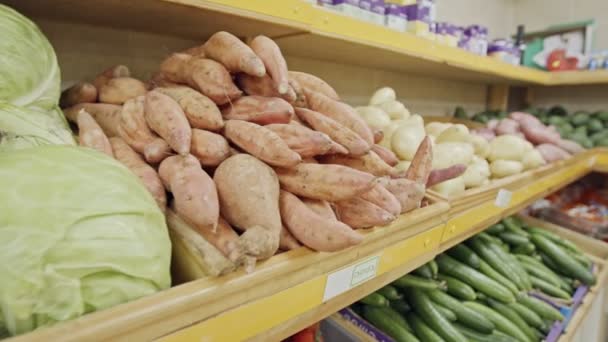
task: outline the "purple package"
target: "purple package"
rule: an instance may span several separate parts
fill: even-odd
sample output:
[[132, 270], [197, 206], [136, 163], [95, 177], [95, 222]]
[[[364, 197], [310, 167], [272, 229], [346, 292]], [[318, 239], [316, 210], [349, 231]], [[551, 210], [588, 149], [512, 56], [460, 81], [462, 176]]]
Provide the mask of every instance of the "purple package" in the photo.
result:
[[359, 8], [360, 8], [365, 11], [370, 12], [371, 12], [372, 1], [370, 0], [360, 0], [359, 3]]
[[400, 32], [405, 32], [407, 28], [407, 17], [405, 9], [405, 6], [394, 4], [385, 4], [385, 26]]
[[430, 25], [434, 20], [434, 2], [430, 0], [419, 0], [414, 4], [405, 6], [406, 8], [406, 12], [409, 21], [418, 21], [423, 22]]
[[371, 5], [371, 12], [384, 16], [385, 14], [385, 4], [384, 0], [372, 0]]
[[380, 330], [375, 327], [357, 314], [349, 308], [346, 308], [339, 311], [339, 314], [345, 319], [356, 326], [360, 329], [365, 333], [370, 336], [376, 341], [381, 342], [395, 342], [392, 338]]
[[407, 15], [406, 13], [405, 6], [401, 6], [396, 4], [389, 3], [391, 4], [385, 4], [385, 15], [390, 16], [400, 17], [406, 19], [407, 19]]

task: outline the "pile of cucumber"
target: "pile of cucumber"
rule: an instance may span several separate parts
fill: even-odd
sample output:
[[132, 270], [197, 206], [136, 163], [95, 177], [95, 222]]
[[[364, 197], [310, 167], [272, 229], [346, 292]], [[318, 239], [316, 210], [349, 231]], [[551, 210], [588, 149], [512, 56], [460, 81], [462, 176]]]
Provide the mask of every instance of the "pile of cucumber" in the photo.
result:
[[396, 341], [500, 342], [539, 341], [549, 332], [553, 322], [564, 320], [562, 314], [554, 307], [535, 296], [548, 297], [553, 301], [568, 304], [575, 289], [580, 283], [590, 285], [595, 283], [591, 262], [574, 244], [548, 231], [528, 226], [515, 217], [510, 217], [440, 255], [435, 259], [357, 302], [351, 307], [372, 324], [386, 333]]

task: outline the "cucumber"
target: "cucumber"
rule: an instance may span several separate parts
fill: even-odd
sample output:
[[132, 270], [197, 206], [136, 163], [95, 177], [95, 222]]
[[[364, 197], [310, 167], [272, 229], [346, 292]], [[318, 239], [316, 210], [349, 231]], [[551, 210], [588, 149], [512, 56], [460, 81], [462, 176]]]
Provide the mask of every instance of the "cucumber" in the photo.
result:
[[488, 297], [484, 294], [479, 292], [476, 292], [476, 296], [477, 298], [476, 300], [481, 303], [482, 302], [486, 301]]
[[565, 252], [562, 248], [558, 246], [553, 242], [544, 236], [539, 234], [533, 234], [531, 238], [532, 242], [536, 245], [536, 247], [548, 256], [559, 268], [565, 275], [570, 276], [581, 281], [583, 283], [587, 285], [593, 285], [596, 281], [595, 277], [591, 271], [576, 261], [571, 258], [569, 254]]
[[412, 288], [407, 294], [408, 301], [418, 315], [443, 339], [449, 342], [467, 342], [466, 338], [456, 330], [446, 318], [434, 307], [433, 303], [424, 291], [423, 291], [418, 288]]
[[431, 279], [433, 278], [433, 274], [431, 269], [429, 265], [427, 264], [425, 264], [412, 271], [413, 274], [415, 274], [424, 278]]
[[406, 319], [398, 312], [389, 307], [385, 307], [387, 308], [382, 308], [383, 312], [391, 319], [399, 325], [401, 326], [410, 332], [414, 332], [413, 331], [411, 327], [408, 323]]
[[433, 306], [438, 310], [443, 317], [452, 322], [457, 320], [457, 317], [454, 312], [442, 306], [437, 303], [433, 302]]
[[513, 217], [507, 217], [502, 220], [502, 223], [505, 227], [505, 231], [507, 231], [521, 235], [527, 237], [529, 237], [529, 233], [525, 231], [522, 227], [520, 222]]
[[[521, 281], [521, 284], [525, 290], [530, 290], [532, 287], [528, 274], [525, 271], [518, 263], [516, 258], [511, 254], [502, 250], [495, 245], [490, 243], [488, 246], [490, 250], [494, 251], [495, 255], [506, 264], [507, 264], [510, 269], [515, 272], [516, 277]], [[515, 276], [512, 275], [504, 275], [511, 280]]]
[[502, 247], [507, 244], [506, 243], [498, 237], [494, 235], [487, 234], [482, 232], [476, 236], [485, 240], [500, 246]]
[[399, 342], [419, 342], [419, 340], [411, 333], [403, 327], [391, 319], [382, 308], [370, 306], [365, 306], [363, 309], [363, 317], [373, 325], [381, 330]]
[[427, 292], [432, 301], [451, 310], [456, 316], [458, 322], [470, 328], [483, 333], [491, 333], [495, 328], [494, 324], [485, 317], [474, 310], [472, 310], [462, 305], [460, 301], [439, 290], [435, 290]]
[[529, 326], [539, 329], [544, 329], [545, 325], [542, 319], [538, 314], [527, 307], [521, 304], [516, 302], [517, 303], [512, 303], [506, 305], [514, 310]]
[[484, 334], [479, 332], [457, 323], [452, 323], [469, 341], [474, 342], [518, 342], [518, 340], [510, 336], [497, 332], [497, 331], [490, 334]]
[[529, 341], [535, 341], [536, 337], [534, 332], [532, 328], [517, 314], [517, 312], [510, 308], [506, 305], [491, 299], [488, 300], [490, 307], [513, 323], [522, 332], [527, 336]]
[[390, 301], [390, 307], [394, 309], [396, 311], [402, 314], [404, 314], [410, 311], [411, 311], [411, 307], [409, 305], [405, 300], [401, 299], [397, 300], [394, 300]]
[[536, 249], [534, 244], [533, 244], [529, 242], [525, 244], [517, 246], [512, 250], [512, 253], [515, 254], [530, 255], [535, 252]]
[[532, 233], [537, 233], [546, 237], [555, 243], [563, 247], [567, 250], [571, 251], [579, 255], [585, 255], [575, 244], [570, 241], [565, 239], [554, 233], [544, 229], [535, 227], [532, 227], [528, 229]]
[[549, 304], [543, 301], [533, 297], [526, 295], [522, 295], [518, 298], [518, 302], [523, 305], [535, 312], [542, 318], [553, 321], [560, 321], [564, 319], [564, 317], [559, 311]]
[[428, 262], [428, 263], [430, 267], [432, 272], [433, 278], [436, 278], [438, 274], [438, 266], [435, 260], [432, 260]]
[[507, 278], [503, 276], [495, 270], [488, 264], [483, 260], [480, 267], [480, 271], [484, 274], [497, 282], [502, 285], [510, 291], [515, 295], [519, 294], [519, 290], [517, 286], [513, 282]]
[[410, 313], [406, 316], [409, 323], [412, 327], [417, 337], [419, 337], [424, 342], [444, 342], [445, 340], [443, 339], [430, 327], [417, 315], [413, 313]]
[[420, 277], [414, 275], [406, 274], [395, 281], [391, 284], [401, 288], [407, 287], [405, 288], [416, 288], [429, 289], [427, 290], [434, 289], [445, 288], [445, 284], [443, 284], [433, 280]]
[[498, 223], [489, 227], [484, 231], [489, 234], [496, 235], [503, 232], [505, 229], [504, 225], [500, 223]]
[[573, 298], [567, 292], [563, 290], [559, 287], [547, 282], [542, 279], [532, 276], [531, 279], [534, 288], [538, 289], [544, 293], [551, 296], [568, 300], [570, 300]]
[[528, 244], [530, 242], [529, 239], [524, 236], [515, 233], [509, 232], [504, 232], [500, 234], [499, 233], [498, 237], [505, 242], [512, 245], [517, 246]]
[[464, 244], [461, 243], [453, 247], [446, 251], [447, 254], [452, 257], [459, 261], [464, 263], [478, 270], [480, 263], [480, 259], [478, 255], [474, 251]]
[[506, 333], [506, 334], [524, 342], [529, 340], [526, 334], [523, 333], [515, 324], [505, 317], [493, 309], [491, 308], [475, 302], [465, 302], [462, 304], [474, 310], [475, 310], [486, 317], [495, 324], [497, 330]]
[[438, 279], [446, 282], [447, 288], [447, 292], [451, 295], [460, 299], [465, 300], [475, 300], [476, 296], [475, 292], [473, 288], [467, 284], [455, 278], [441, 274], [439, 274]]
[[364, 297], [360, 300], [360, 302], [371, 306], [380, 307], [387, 307], [389, 306], [389, 302], [385, 297], [378, 293], [374, 292]]
[[566, 249], [564, 249], [570, 256], [586, 268], [588, 269], [591, 268], [592, 264], [591, 260], [586, 257], [585, 255], [581, 255], [577, 254], [576, 253]]
[[498, 300], [507, 303], [514, 302], [516, 297], [505, 287], [492, 279], [474, 269], [459, 262], [445, 254], [441, 254], [436, 258], [441, 273], [454, 277], [468, 284], [478, 291]]
[[559, 274], [563, 274], [559, 267], [553, 260], [553, 259], [544, 253], [542, 252], [539, 253], [542, 263], [555, 272]]
[[376, 292], [380, 294], [384, 297], [390, 301], [391, 300], [397, 300], [403, 298], [402, 294], [393, 286], [389, 284], [381, 288], [377, 291]]
[[470, 245], [475, 252], [479, 254], [484, 261], [488, 263], [491, 267], [497, 271], [503, 276], [513, 280], [513, 281], [518, 288], [522, 290], [526, 289], [526, 287], [519, 275], [505, 258], [502, 258], [497, 254], [495, 248], [493, 251], [491, 244], [486, 241], [483, 241], [482, 238], [475, 237], [469, 240]]
[[545, 281], [557, 287], [561, 288], [563, 282], [561, 280], [555, 273], [549, 270], [544, 268], [525, 261], [520, 261], [520, 263], [529, 274], [531, 277], [536, 277]]

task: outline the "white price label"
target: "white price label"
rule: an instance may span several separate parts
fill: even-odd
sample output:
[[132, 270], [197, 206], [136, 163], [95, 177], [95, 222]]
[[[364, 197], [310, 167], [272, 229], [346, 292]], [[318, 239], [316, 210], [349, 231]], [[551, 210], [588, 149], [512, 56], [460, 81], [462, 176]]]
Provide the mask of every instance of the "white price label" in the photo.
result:
[[495, 202], [495, 205], [498, 207], [504, 208], [508, 207], [511, 201], [512, 197], [512, 192], [508, 190], [502, 189], [500, 189], [497, 194]]
[[378, 263], [380, 258], [378, 255], [370, 258], [353, 265], [352, 265], [328, 275], [323, 298], [323, 302], [324, 302], [361, 284], [375, 277], [377, 272]]

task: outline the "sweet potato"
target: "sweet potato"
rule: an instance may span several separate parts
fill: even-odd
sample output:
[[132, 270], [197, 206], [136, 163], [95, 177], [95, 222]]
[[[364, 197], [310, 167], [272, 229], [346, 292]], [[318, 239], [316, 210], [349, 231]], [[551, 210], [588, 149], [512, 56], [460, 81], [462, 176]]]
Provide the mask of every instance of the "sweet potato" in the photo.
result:
[[227, 103], [240, 97], [242, 93], [233, 82], [230, 75], [223, 65], [210, 59], [201, 58], [183, 54], [175, 53], [162, 62], [160, 68], [161, 73], [170, 81], [180, 83], [187, 84], [197, 90], [217, 104], [220, 105]]
[[108, 139], [116, 159], [132, 171], [142, 182], [147, 189], [152, 194], [160, 209], [164, 212], [166, 208], [167, 201], [166, 196], [165, 189], [157, 172], [143, 160], [141, 156], [133, 150], [131, 148], [125, 141], [117, 137], [113, 137]]
[[298, 117], [309, 125], [314, 129], [328, 135], [332, 140], [346, 148], [352, 156], [359, 156], [363, 155], [369, 151], [371, 147], [366, 141], [353, 131], [330, 118], [312, 110], [301, 108], [296, 108], [295, 112]]
[[222, 114], [225, 120], [242, 120], [256, 123], [262, 125], [277, 123], [289, 123], [294, 116], [294, 109], [289, 103], [279, 98], [273, 98], [258, 96], [245, 96], [229, 104], [222, 109]]
[[77, 120], [79, 139], [79, 145], [91, 148], [106, 154], [111, 157], [113, 157], [112, 148], [107, 137], [103, 132], [103, 131], [95, 121], [92, 116], [83, 109], [77, 114]]
[[224, 256], [233, 261], [240, 257], [240, 253], [237, 248], [237, 243], [239, 236], [229, 224], [220, 216], [218, 220], [217, 230], [214, 232], [208, 229], [197, 230], [204, 238], [221, 252]]
[[297, 95], [292, 87], [288, 85], [287, 91], [283, 94], [279, 93], [271, 77], [268, 75], [261, 77], [257, 77], [242, 73], [237, 75], [236, 80], [237, 85], [247, 94], [268, 97], [279, 97], [290, 103], [295, 103], [297, 99]]
[[98, 94], [97, 89], [93, 84], [84, 82], [86, 83], [78, 83], [67, 89], [62, 92], [60, 100], [60, 104], [61, 108], [70, 107], [80, 103], [91, 103], [96, 102]]
[[368, 228], [374, 226], [383, 226], [393, 221], [397, 217], [382, 208], [370, 202], [358, 197], [343, 201], [335, 202], [336, 213], [339, 220], [344, 223], [355, 229], [362, 228]]
[[371, 189], [376, 183], [373, 175], [344, 166], [338, 165], [328, 165], [308, 163], [301, 163], [290, 169], [277, 169], [276, 171], [282, 188], [296, 195], [313, 199], [326, 200], [331, 202], [349, 199]]
[[401, 174], [386, 163], [376, 154], [372, 150], [365, 155], [357, 157], [353, 157], [334, 154], [320, 157], [320, 161], [325, 164], [334, 164], [347, 166], [351, 168], [369, 173], [375, 176], [396, 176]]
[[326, 134], [316, 131], [314, 131], [302, 125], [290, 124], [272, 124], [264, 126], [278, 135], [289, 147], [303, 158], [326, 154], [333, 146], [333, 141]]
[[361, 194], [360, 198], [374, 204], [388, 212], [392, 215], [396, 217], [401, 213], [401, 205], [398, 199], [389, 191], [381, 184], [377, 184], [368, 191]]
[[365, 121], [356, 112], [353, 108], [346, 104], [330, 98], [321, 93], [315, 92], [306, 92], [307, 101], [310, 108], [311, 109], [324, 115], [332, 119], [350, 129], [357, 134], [371, 146], [374, 144], [374, 139], [372, 131]]
[[520, 123], [521, 131], [524, 135], [527, 140], [534, 144], [543, 144], [545, 143], [557, 145], [561, 140], [560, 134], [557, 132], [552, 130], [548, 127], [541, 124], [539, 125], [532, 123], [527, 122]]
[[179, 104], [170, 97], [158, 91], [154, 90], [146, 94], [144, 106], [146, 122], [150, 128], [164, 139], [174, 151], [181, 155], [188, 155], [190, 150], [191, 142], [191, 129], [184, 113]]
[[266, 74], [266, 69], [262, 60], [253, 52], [251, 48], [244, 43], [238, 38], [228, 32], [220, 31], [211, 36], [204, 45], [204, 52], [206, 57], [221, 63], [232, 73], [242, 72], [254, 76], [261, 77]]
[[412, 180], [421, 184], [426, 184], [432, 169], [433, 158], [432, 143], [429, 136], [425, 136], [425, 138], [421, 141], [408, 169], [406, 174], [406, 178]]
[[267, 74], [271, 77], [275, 86], [279, 94], [286, 94], [289, 89], [287, 64], [278, 45], [271, 39], [265, 36], [261, 35], [254, 38], [249, 44], [254, 53], [261, 59], [266, 69]]
[[384, 162], [390, 166], [394, 167], [395, 166], [399, 163], [399, 160], [393, 152], [385, 147], [377, 144], [376, 144], [371, 147], [371, 151], [378, 155]]
[[318, 215], [326, 219], [333, 220], [337, 220], [336, 216], [331, 206], [328, 201], [310, 199], [306, 198], [302, 198], [301, 201], [310, 209]]
[[204, 58], [205, 56], [204, 49], [204, 45], [198, 45], [193, 47], [192, 47], [182, 51], [180, 53], [192, 55], [193, 56], [200, 57]]
[[192, 129], [191, 150], [191, 154], [195, 156], [200, 161], [203, 166], [216, 166], [226, 159], [230, 156], [230, 149], [227, 140], [222, 136], [218, 134], [198, 129]]
[[177, 83], [173, 82], [168, 79], [164, 73], [159, 71], [159, 72], [154, 73], [147, 83], [148, 88], [151, 89], [159, 87], [170, 87], [181, 86]]
[[294, 107], [298, 107], [307, 108], [308, 106], [305, 93], [304, 94], [304, 90], [298, 82], [294, 79], [290, 77], [289, 80], [289, 85], [295, 96], [295, 99], [293, 103]]
[[198, 160], [190, 154], [184, 156], [171, 156], [163, 160], [159, 167], [159, 174], [163, 184], [168, 191], [172, 192], [174, 200], [173, 205], [178, 215], [184, 220], [189, 223], [198, 231], [208, 230], [216, 232], [219, 218], [219, 206], [218, 193], [215, 183], [207, 173], [202, 169]]
[[285, 251], [287, 251], [298, 248], [302, 246], [300, 243], [291, 233], [285, 226], [282, 226], [281, 233], [280, 231], [279, 249]]
[[154, 89], [170, 97], [178, 103], [183, 110], [190, 125], [193, 128], [203, 129], [213, 131], [218, 131], [222, 129], [224, 124], [221, 113], [215, 103], [208, 98], [192, 88], [184, 86], [178, 86], [174, 87], [163, 87]]
[[457, 164], [447, 168], [434, 170], [431, 171], [426, 183], [426, 187], [429, 188], [435, 185], [448, 180], [461, 176], [466, 170], [468, 166], [461, 164]]
[[128, 67], [124, 65], [115, 65], [105, 70], [101, 73], [96, 76], [93, 82], [93, 84], [97, 90], [100, 90], [103, 85], [104, 85], [111, 79], [119, 77], [130, 77], [130, 71]]
[[147, 92], [146, 85], [141, 81], [137, 79], [129, 77], [119, 77], [108, 80], [99, 90], [99, 102], [113, 104], [121, 105], [129, 99], [143, 95]]
[[304, 91], [309, 92], [316, 92], [321, 93], [330, 98], [336, 100], [340, 100], [339, 96], [333, 88], [326, 82], [320, 78], [316, 76], [307, 73], [295, 71], [289, 71], [288, 74], [289, 79], [295, 80]]
[[236, 120], [227, 120], [225, 126], [224, 133], [225, 137], [233, 143], [247, 152], [267, 163], [275, 166], [291, 168], [301, 162], [301, 158], [299, 154], [290, 149], [288, 145], [274, 132], [264, 127], [246, 121]]
[[76, 123], [77, 121], [77, 116], [82, 108], [92, 116], [102, 129], [106, 136], [110, 137], [119, 136], [119, 132], [118, 128], [120, 123], [120, 115], [122, 107], [117, 105], [97, 103], [81, 103], [74, 106], [64, 109], [63, 112], [70, 121]]
[[556, 145], [545, 143], [535, 147], [541, 154], [544, 160], [548, 163], [568, 158], [572, 155]]
[[272, 256], [278, 250], [281, 227], [281, 218], [279, 210], [279, 182], [275, 173], [271, 168], [256, 158], [246, 154], [237, 154], [223, 161], [215, 171], [214, 180], [217, 186], [220, 202], [222, 216], [234, 227], [246, 231], [240, 236], [238, 245], [247, 255], [262, 259]]
[[310, 209], [296, 196], [286, 191], [281, 190], [280, 195], [280, 207], [282, 220], [290, 232], [301, 242], [308, 247], [317, 251], [332, 252], [340, 250], [357, 244], [362, 241], [362, 236], [343, 223], [336, 220], [329, 220], [320, 216]]
[[403, 178], [393, 179], [383, 178], [379, 180], [383, 186], [397, 198], [401, 205], [401, 213], [404, 213], [420, 207], [421, 202], [425, 194], [425, 185]]
[[573, 140], [560, 139], [560, 141], [558, 141], [557, 146], [566, 151], [572, 154], [576, 154], [577, 153], [582, 152], [585, 150], [581, 145], [576, 142], [572, 141]]
[[372, 131], [373, 135], [374, 144], [378, 144], [382, 141], [384, 137], [384, 133], [383, 130], [379, 129], [376, 129]]
[[132, 148], [136, 151], [144, 155], [147, 162], [155, 164], [160, 162], [172, 153], [171, 149], [167, 143], [150, 130], [145, 120], [144, 111], [145, 96], [141, 96], [126, 101], [121, 110], [119, 125], [118, 129], [120, 137]]

